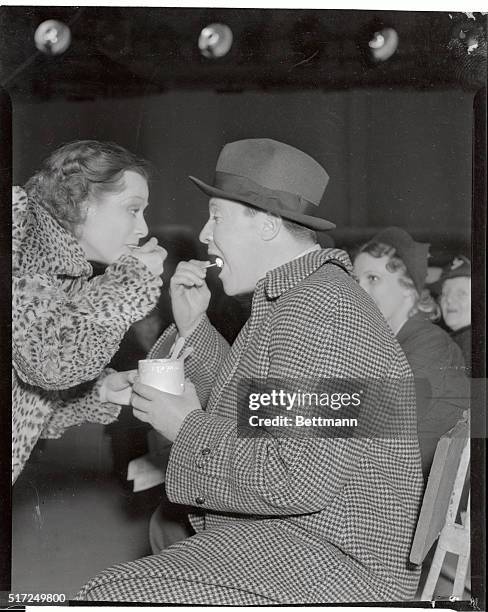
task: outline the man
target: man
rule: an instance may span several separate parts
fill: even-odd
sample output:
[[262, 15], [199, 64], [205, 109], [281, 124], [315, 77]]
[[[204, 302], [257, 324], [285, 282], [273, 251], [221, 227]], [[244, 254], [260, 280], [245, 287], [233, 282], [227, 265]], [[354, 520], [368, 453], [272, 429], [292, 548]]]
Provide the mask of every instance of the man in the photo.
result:
[[[241, 427], [245, 415], [241, 403], [243, 383], [255, 378], [270, 389], [274, 384], [303, 391], [315, 381], [350, 380], [402, 380], [412, 375], [402, 352], [370, 298], [349, 275], [351, 265], [344, 251], [319, 248], [314, 231], [330, 229], [334, 225], [318, 216], [318, 207], [329, 178], [324, 169], [308, 155], [285, 144], [268, 139], [242, 140], [225, 146], [220, 155], [213, 186], [190, 177], [209, 197], [209, 219], [199, 237], [208, 247], [209, 257], [220, 257], [223, 263], [219, 276], [229, 296], [254, 291], [251, 316], [230, 348], [205, 316], [210, 296], [206, 283], [205, 262], [181, 262], [171, 280], [171, 296], [177, 331], [195, 351], [187, 361], [186, 373], [195, 384], [188, 383], [182, 396], [171, 396], [136, 382], [133, 388], [133, 413], [174, 442], [165, 479], [169, 500], [192, 507], [190, 519], [196, 534], [153, 556], [104, 571], [81, 590], [80, 598], [94, 600], [168, 602], [203, 604], [275, 604], [394, 600], [414, 597], [420, 571], [407, 565], [422, 489], [422, 477], [417, 437], [321, 435], [318, 427], [309, 436], [292, 429], [287, 436], [283, 427]], [[415, 429], [415, 402], [400, 402], [400, 393], [388, 407], [411, 429]], [[163, 357], [175, 335], [175, 328], [166, 331], [150, 356]], [[380, 424], [384, 407], [369, 404]]]
[[444, 321], [451, 331], [451, 336], [462, 350], [468, 375], [471, 371], [471, 262], [467, 257], [460, 255], [445, 267], [439, 280], [442, 289], [440, 297], [440, 304]]

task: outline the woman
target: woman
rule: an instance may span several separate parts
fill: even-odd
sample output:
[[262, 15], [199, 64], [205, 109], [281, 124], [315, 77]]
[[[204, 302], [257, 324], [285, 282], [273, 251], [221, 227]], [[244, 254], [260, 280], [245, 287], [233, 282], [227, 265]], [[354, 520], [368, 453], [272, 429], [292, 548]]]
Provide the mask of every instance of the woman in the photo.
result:
[[427, 272], [428, 244], [415, 242], [409, 234], [400, 228], [391, 227], [382, 231], [360, 248], [354, 259], [354, 273], [359, 283], [373, 299], [394, 333], [406, 356], [414, 375], [417, 395], [417, 412], [419, 441], [424, 475], [427, 478], [439, 438], [453, 426], [463, 415], [463, 411], [469, 408], [469, 387], [464, 371], [464, 361], [460, 350], [446, 332], [432, 322], [439, 317], [438, 307], [428, 291], [424, 288]]
[[471, 376], [471, 264], [469, 259], [462, 255], [458, 255], [444, 269], [437, 285], [441, 285], [440, 305], [444, 321], [447, 326], [451, 331], [451, 337], [460, 347], [463, 353], [467, 375]]
[[[13, 285], [12, 306], [13, 395], [12, 402], [12, 475], [15, 482], [43, 429], [47, 437], [58, 437], [68, 426], [88, 420], [106, 423], [117, 418], [119, 408], [109, 404], [100, 405], [99, 399], [110, 400], [117, 387], [117, 374], [95, 384], [90, 382], [98, 378], [116, 351], [123, 336], [131, 324], [147, 315], [158, 301], [165, 252], [153, 238], [140, 249], [135, 248], [148, 231], [143, 215], [148, 202], [148, 164], [118, 145], [93, 141], [77, 141], [58, 148], [22, 189], [15, 187], [13, 195]], [[89, 259], [108, 265], [104, 274], [93, 279]]]

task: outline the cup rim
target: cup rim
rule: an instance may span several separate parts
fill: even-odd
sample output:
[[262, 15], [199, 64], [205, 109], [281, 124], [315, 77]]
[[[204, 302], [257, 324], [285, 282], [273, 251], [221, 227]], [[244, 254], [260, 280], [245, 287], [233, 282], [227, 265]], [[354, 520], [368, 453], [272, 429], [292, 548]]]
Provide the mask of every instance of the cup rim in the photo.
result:
[[138, 360], [138, 363], [158, 363], [162, 362], [167, 363], [174, 363], [179, 362], [177, 363], [182, 363], [182, 361], [178, 359], [164, 358], [155, 358], [151, 359], [146, 359]]

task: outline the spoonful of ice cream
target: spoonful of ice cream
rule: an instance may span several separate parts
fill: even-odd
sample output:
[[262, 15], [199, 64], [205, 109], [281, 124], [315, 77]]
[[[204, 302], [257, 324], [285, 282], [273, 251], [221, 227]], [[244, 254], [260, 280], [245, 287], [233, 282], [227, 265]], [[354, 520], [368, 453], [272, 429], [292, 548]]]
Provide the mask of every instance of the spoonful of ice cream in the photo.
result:
[[204, 266], [204, 268], [209, 268], [217, 266], [217, 267], [222, 268], [223, 266], [223, 260], [219, 257], [217, 257], [214, 263], [209, 263]]

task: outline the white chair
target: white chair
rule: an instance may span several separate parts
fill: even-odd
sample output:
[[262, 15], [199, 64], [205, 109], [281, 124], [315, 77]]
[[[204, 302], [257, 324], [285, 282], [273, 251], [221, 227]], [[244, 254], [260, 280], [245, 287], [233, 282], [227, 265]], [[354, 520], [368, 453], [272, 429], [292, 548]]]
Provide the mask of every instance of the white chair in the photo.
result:
[[410, 555], [410, 561], [417, 565], [422, 563], [435, 541], [438, 540], [434, 556], [432, 560], [421, 596], [421, 600], [432, 601], [436, 585], [447, 553], [452, 553], [458, 556], [451, 599], [462, 600], [465, 587], [470, 557], [470, 494], [468, 497], [466, 510], [460, 513], [461, 522], [456, 521], [464, 485], [466, 480], [470, 458], [469, 429], [469, 420], [467, 415], [439, 440], [434, 457], [425, 492]]

